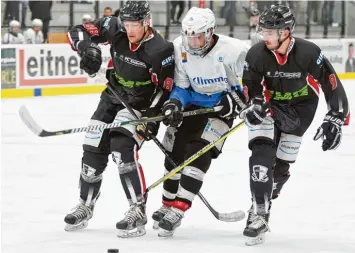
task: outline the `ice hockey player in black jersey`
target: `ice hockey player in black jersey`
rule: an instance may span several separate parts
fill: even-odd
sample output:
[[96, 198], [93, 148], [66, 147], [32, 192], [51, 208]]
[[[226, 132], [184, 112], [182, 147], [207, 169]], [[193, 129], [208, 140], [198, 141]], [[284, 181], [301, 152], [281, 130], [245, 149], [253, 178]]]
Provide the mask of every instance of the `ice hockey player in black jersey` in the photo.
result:
[[[272, 5], [263, 12], [260, 17], [257, 32], [262, 37], [263, 41], [251, 47], [247, 54], [243, 74], [243, 83], [249, 97], [249, 106], [239, 115], [244, 118], [249, 128], [249, 147], [252, 152], [249, 160], [250, 180], [250, 185], [252, 197], [252, 204], [247, 221], [246, 227], [243, 234], [247, 237], [246, 245], [252, 245], [264, 242], [265, 232], [270, 231], [268, 226], [271, 204], [271, 200], [277, 198], [283, 186], [290, 177], [289, 170], [290, 164], [295, 162], [301, 145], [303, 136], [313, 120], [317, 108], [321, 86], [324, 93], [329, 111], [317, 131], [314, 140], [322, 139], [322, 147], [324, 151], [336, 149], [340, 143], [342, 135], [342, 126], [348, 124], [349, 120], [348, 101], [343, 87], [329, 60], [325, 57], [319, 47], [311, 42], [291, 36], [295, 26], [295, 19], [291, 9], [282, 5]], [[271, 103], [270, 113], [267, 113], [260, 108], [267, 101]]]
[[[151, 18], [149, 3], [145, 1], [127, 1], [121, 10], [119, 18], [112, 16], [101, 18], [94, 22], [73, 27], [68, 33], [68, 39], [73, 50], [77, 51], [81, 58], [80, 66], [88, 75], [93, 75], [98, 72], [102, 64], [100, 43], [111, 43], [110, 51], [114, 69], [107, 71], [107, 78], [117, 91], [133, 109], [138, 116], [149, 117], [157, 115], [168, 96], [172, 88], [174, 69], [174, 47], [172, 43], [165, 40], [150, 25]], [[117, 165], [121, 181], [130, 206], [124, 218], [116, 224], [119, 237], [126, 237], [141, 236], [145, 234], [145, 225], [147, 221], [144, 202], [145, 182], [142, 168], [138, 161], [138, 152], [144, 140], [148, 140], [157, 133], [159, 125], [155, 123], [148, 123], [146, 127], [137, 132], [137, 128], [133, 126], [122, 127], [111, 130], [88, 132], [85, 137], [83, 148], [82, 166], [80, 177], [80, 202], [72, 213], [65, 216], [66, 230], [70, 231], [85, 228], [93, 215], [95, 203], [99, 197], [102, 180], [102, 175], [107, 165], [110, 153]], [[136, 119], [107, 89], [102, 92], [99, 104], [90, 121], [90, 125], [110, 123], [116, 121], [126, 121]]]

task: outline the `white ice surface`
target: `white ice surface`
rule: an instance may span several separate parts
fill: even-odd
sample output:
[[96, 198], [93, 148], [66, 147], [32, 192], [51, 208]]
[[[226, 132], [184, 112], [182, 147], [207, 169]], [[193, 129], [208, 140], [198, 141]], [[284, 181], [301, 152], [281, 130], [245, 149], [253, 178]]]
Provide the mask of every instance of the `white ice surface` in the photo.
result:
[[[318, 112], [304, 139], [297, 163], [291, 166], [291, 178], [284, 188], [280, 197], [273, 204], [270, 220], [271, 233], [267, 234], [267, 240], [265, 244], [253, 247], [245, 247], [242, 233], [245, 222], [225, 223], [216, 220], [197, 197], [191, 209], [187, 212], [182, 224], [172, 239], [160, 239], [151, 227], [152, 223], [150, 218], [147, 227], [147, 234], [142, 238], [124, 239], [116, 238], [115, 223], [121, 219], [128, 206], [115, 165], [111, 160], [104, 175], [102, 194], [97, 203], [94, 216], [86, 230], [68, 233], [64, 231], [64, 216], [78, 201], [78, 183], [81, 163], [83, 134], [42, 138], [33, 135], [21, 121], [18, 115], [18, 109], [24, 103], [38, 122], [46, 129], [59, 129], [86, 125], [99, 100], [99, 95], [83, 95], [7, 100], [2, 100], [1, 147], [1, 201], [2, 253], [106, 253], [108, 248], [118, 248], [121, 253], [146, 252], [167, 252], [171, 253], [200, 252], [213, 252], [312, 253], [338, 252], [355, 253], [355, 123], [353, 118], [350, 126], [343, 128], [343, 138], [341, 146], [335, 151], [322, 152], [320, 143], [312, 140], [316, 130], [327, 110], [322, 97]], [[218, 160], [213, 161], [210, 171], [206, 175], [204, 185], [201, 191], [218, 211], [228, 212], [240, 209], [246, 211], [250, 206], [248, 167], [247, 131], [244, 127], [228, 139], [223, 153]], [[163, 174], [163, 155], [153, 142], [148, 142], [139, 153], [148, 186]], [[149, 217], [161, 205], [161, 186], [151, 191], [148, 202], [147, 211]], [[352, 111], [355, 112], [355, 81], [346, 81], [345, 85]], [[162, 127], [159, 136], [160, 140], [164, 131]]]

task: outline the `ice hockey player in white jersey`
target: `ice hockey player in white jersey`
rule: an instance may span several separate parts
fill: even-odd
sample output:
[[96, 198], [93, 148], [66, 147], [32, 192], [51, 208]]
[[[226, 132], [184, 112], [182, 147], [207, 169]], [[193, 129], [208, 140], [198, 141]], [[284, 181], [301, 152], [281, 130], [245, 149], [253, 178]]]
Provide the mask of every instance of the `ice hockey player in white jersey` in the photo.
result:
[[43, 24], [42, 20], [38, 19], [33, 19], [32, 24], [32, 28], [27, 29], [24, 34], [25, 42], [27, 44], [42, 44], [43, 42], [43, 34], [41, 30], [43, 25]]
[[[236, 97], [244, 99], [242, 88], [237, 81], [242, 75], [244, 62], [249, 46], [237, 39], [215, 34], [215, 18], [213, 13], [210, 9], [192, 7], [182, 21], [182, 35], [174, 41], [175, 61], [174, 87], [169, 98], [164, 104], [162, 110], [167, 117], [163, 122], [168, 127], [163, 142], [164, 146], [170, 153], [172, 159], [179, 164], [194, 154], [208, 144], [216, 140], [231, 128], [234, 120], [233, 115], [241, 109]], [[190, 208], [195, 197], [202, 186], [204, 177], [211, 164], [212, 159], [216, 159], [221, 152], [223, 143], [216, 146], [184, 168], [180, 174], [176, 174], [164, 182], [163, 188], [162, 205], [157, 211], [153, 213], [154, 229], [159, 229], [158, 234], [161, 238], [173, 235], [174, 231], [181, 223], [186, 211]], [[222, 110], [214, 113], [182, 118], [182, 112], [201, 108], [211, 108], [219, 105], [223, 106]], [[165, 163], [165, 174], [171, 171], [174, 167], [166, 158]]]
[[9, 24], [9, 30], [8, 32], [4, 34], [2, 41], [3, 44], [23, 44], [24, 42], [24, 37], [20, 32], [20, 27], [21, 27], [20, 23], [16, 20], [12, 20]]

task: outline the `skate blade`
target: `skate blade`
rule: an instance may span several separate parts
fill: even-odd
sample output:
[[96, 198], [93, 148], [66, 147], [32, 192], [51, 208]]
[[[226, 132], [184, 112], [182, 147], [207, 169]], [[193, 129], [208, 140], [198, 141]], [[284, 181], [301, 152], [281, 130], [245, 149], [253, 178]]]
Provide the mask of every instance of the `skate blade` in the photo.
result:
[[174, 231], [169, 231], [161, 228], [157, 228], [159, 229], [158, 233], [158, 237], [163, 238], [168, 238], [173, 236], [174, 235]]
[[146, 234], [145, 226], [141, 226], [134, 228], [130, 230], [125, 230], [117, 229], [117, 236], [120, 238], [129, 238], [138, 237], [142, 236]]
[[248, 246], [252, 246], [264, 243], [265, 241], [265, 233], [260, 234], [259, 236], [255, 237], [246, 237], [246, 240], [245, 245]]
[[86, 228], [88, 225], [88, 221], [82, 221], [82, 222], [75, 225], [67, 224], [66, 225], [64, 229], [65, 231], [70, 232], [80, 230]]
[[159, 225], [159, 222], [154, 220], [153, 227], [154, 230], [158, 230], [159, 228], [158, 223]]

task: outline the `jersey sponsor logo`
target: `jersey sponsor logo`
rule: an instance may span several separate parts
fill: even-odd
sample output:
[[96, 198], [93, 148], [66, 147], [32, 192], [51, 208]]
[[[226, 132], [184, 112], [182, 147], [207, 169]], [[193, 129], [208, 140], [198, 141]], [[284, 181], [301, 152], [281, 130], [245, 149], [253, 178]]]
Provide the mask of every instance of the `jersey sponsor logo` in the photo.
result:
[[170, 65], [174, 60], [174, 56], [173, 55], [168, 57], [162, 61], [162, 66], [165, 66], [169, 64]]
[[276, 71], [272, 76], [271, 72], [267, 72], [266, 76], [268, 77], [277, 78], [282, 78], [293, 79], [297, 79], [301, 78], [301, 72], [282, 72]]
[[335, 90], [337, 87], [337, 80], [335, 74], [331, 74], [330, 76], [329, 74], [329, 80], [332, 87], [332, 90]]
[[221, 56], [219, 56], [218, 59], [219, 62], [223, 62], [223, 57]]
[[297, 155], [299, 151], [301, 143], [302, 142], [288, 141], [281, 141], [279, 149], [283, 152], [290, 155]]
[[193, 79], [192, 77], [192, 81], [197, 84], [203, 85], [207, 85], [214, 84], [223, 83], [228, 84], [228, 82], [227, 77], [223, 77], [209, 78], [198, 77], [194, 77]]
[[[147, 68], [146, 64], [145, 63], [131, 58], [127, 56], [121, 55], [119, 55], [118, 58], [123, 61], [131, 65], [137, 66], [138, 67]], [[117, 58], [116, 54], [115, 55]]]
[[295, 98], [301, 97], [308, 96], [308, 87], [306, 84], [305, 86], [298, 90], [294, 92], [290, 92], [282, 93], [279, 91], [269, 90], [269, 93], [271, 97], [271, 99], [281, 101], [291, 100]]
[[321, 50], [319, 57], [318, 55], [317, 62], [316, 61], [317, 65], [321, 65], [323, 63], [324, 59], [324, 55], [322, 51]]
[[217, 131], [212, 125], [210, 120], [209, 120], [205, 127], [204, 132], [210, 132], [214, 134], [217, 138], [221, 138], [221, 137], [223, 134]]

